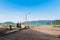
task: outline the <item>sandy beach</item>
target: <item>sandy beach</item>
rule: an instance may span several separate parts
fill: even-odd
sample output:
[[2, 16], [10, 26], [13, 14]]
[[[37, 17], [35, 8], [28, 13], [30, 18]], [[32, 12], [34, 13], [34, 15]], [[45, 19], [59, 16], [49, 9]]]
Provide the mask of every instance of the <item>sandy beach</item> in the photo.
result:
[[[58, 35], [52, 31], [51, 33], [50, 29], [47, 29], [43, 27], [32, 27], [34, 28], [26, 29], [22, 30], [17, 32], [6, 35], [0, 37], [0, 40], [60, 40], [60, 38], [59, 38], [56, 36], [55, 35], [55, 34]], [[54, 35], [52, 35], [53, 33]], [[57, 32], [58, 32], [58, 31], [57, 30]], [[60, 32], [60, 31], [59, 30], [59, 32]]]

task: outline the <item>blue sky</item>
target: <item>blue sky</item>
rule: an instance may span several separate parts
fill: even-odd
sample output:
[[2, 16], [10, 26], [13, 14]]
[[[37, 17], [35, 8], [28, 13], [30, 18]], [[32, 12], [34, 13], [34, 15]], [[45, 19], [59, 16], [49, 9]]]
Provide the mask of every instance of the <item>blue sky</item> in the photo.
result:
[[25, 14], [29, 13], [31, 14], [28, 14], [28, 21], [37, 20], [51, 20], [60, 19], [60, 0], [0, 0], [0, 22], [12, 21], [13, 22], [25, 21]]

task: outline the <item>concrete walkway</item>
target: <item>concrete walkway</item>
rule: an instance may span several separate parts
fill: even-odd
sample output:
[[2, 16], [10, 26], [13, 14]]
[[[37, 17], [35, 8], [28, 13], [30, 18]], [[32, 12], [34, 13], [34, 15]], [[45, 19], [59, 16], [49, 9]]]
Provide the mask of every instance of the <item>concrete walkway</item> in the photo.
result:
[[10, 34], [0, 37], [0, 40], [60, 40], [60, 39], [54, 36], [46, 34], [39, 32], [29, 29], [24, 29], [26, 30], [22, 30], [15, 33]]

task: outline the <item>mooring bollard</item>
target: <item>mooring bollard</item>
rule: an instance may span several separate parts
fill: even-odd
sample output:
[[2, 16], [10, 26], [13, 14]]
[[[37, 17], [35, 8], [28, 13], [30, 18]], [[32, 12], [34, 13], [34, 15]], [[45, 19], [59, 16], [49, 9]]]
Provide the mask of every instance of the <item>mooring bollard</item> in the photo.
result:
[[10, 25], [10, 30], [12, 30], [12, 25]]

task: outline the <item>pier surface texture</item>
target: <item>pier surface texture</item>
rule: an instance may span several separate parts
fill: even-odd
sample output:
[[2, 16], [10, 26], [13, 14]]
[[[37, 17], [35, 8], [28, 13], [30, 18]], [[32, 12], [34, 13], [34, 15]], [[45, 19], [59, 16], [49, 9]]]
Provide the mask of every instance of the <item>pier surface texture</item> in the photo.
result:
[[[35, 31], [38, 29], [39, 30], [39, 28], [36, 27], [36, 28], [25, 29], [17, 32], [6, 35], [2, 36], [0, 36], [0, 40], [60, 40], [60, 38], [57, 37], [53, 35], [48, 34], [38, 31]], [[41, 30], [42, 29], [40, 29], [40, 30]]]

